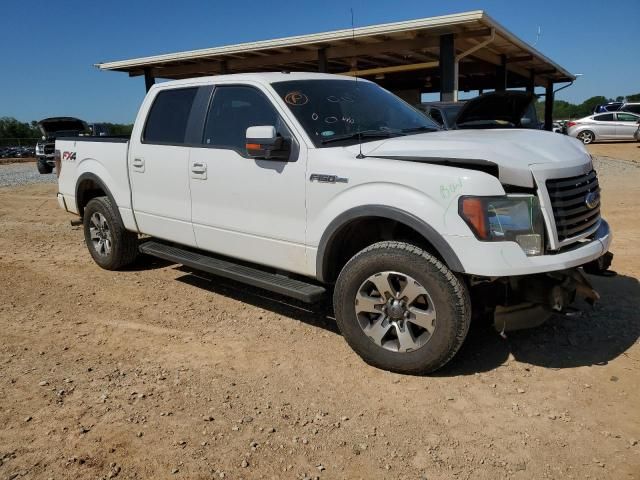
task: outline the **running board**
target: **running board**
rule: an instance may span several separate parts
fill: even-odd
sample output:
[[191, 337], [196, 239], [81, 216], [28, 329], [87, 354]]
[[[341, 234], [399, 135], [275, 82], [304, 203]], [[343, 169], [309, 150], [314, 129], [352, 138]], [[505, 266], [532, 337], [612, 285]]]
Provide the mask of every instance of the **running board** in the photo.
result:
[[297, 299], [307, 303], [314, 303], [322, 298], [326, 290], [320, 286], [239, 264], [213, 256], [209, 254], [195, 252], [156, 241], [151, 240], [141, 244], [139, 248], [140, 252], [192, 268], [227, 278], [250, 285]]

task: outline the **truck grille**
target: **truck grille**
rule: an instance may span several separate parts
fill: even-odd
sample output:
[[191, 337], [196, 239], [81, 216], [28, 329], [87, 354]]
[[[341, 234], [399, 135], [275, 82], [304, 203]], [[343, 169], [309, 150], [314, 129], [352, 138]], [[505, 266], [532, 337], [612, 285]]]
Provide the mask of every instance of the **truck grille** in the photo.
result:
[[47, 154], [53, 154], [55, 149], [55, 145], [53, 144], [46, 144], [44, 147], [44, 153]]
[[600, 219], [600, 191], [596, 172], [593, 170], [587, 174], [569, 178], [546, 180], [546, 186], [550, 199], [557, 230], [558, 240], [561, 242], [567, 239], [579, 236], [587, 231], [597, 224]]

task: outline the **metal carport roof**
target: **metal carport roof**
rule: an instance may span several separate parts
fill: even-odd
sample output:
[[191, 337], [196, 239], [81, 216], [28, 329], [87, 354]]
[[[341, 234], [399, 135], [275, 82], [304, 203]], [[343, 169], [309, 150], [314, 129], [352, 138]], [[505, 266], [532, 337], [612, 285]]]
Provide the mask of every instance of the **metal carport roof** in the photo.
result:
[[454, 60], [457, 67], [456, 82], [461, 90], [491, 88], [500, 75], [505, 75], [505, 87], [544, 86], [576, 79], [571, 73], [510, 32], [481, 10], [470, 12], [305, 35], [159, 55], [95, 64], [99, 69], [125, 72], [132, 76], [144, 75], [148, 78], [160, 78], [175, 79], [216, 74], [259, 71], [324, 71], [369, 77], [388, 87], [397, 89], [417, 88], [421, 91], [437, 91], [440, 86], [442, 39], [448, 36], [452, 39]]

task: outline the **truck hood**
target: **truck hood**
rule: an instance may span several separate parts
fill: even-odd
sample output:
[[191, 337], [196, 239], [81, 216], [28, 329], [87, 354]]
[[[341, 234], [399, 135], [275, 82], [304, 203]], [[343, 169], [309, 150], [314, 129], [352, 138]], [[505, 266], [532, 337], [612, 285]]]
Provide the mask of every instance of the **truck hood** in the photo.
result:
[[[566, 136], [544, 131], [519, 129], [493, 129], [489, 130], [459, 130], [443, 131], [398, 137], [380, 141], [362, 143], [363, 156], [447, 165], [496, 173], [501, 183], [511, 185], [531, 188], [535, 186], [530, 166], [540, 164], [552, 164], [551, 168], [573, 167], [589, 164], [591, 159], [581, 142]], [[346, 148], [357, 156], [360, 147], [356, 144]]]
[[[508, 91], [504, 92], [494, 92], [482, 95], [464, 103], [459, 113], [456, 118], [456, 128], [464, 129], [469, 128], [483, 128], [476, 126], [488, 122], [495, 122], [494, 128], [506, 128], [500, 123], [506, 123], [516, 126], [521, 126], [525, 114], [531, 103], [535, 101], [535, 95], [525, 92]], [[532, 128], [537, 128], [537, 125], [529, 125], [523, 127]]]
[[63, 133], [70, 136], [76, 135], [88, 129], [86, 122], [73, 117], [51, 117], [39, 121], [37, 125], [44, 136], [48, 138], [54, 137], [59, 133]]

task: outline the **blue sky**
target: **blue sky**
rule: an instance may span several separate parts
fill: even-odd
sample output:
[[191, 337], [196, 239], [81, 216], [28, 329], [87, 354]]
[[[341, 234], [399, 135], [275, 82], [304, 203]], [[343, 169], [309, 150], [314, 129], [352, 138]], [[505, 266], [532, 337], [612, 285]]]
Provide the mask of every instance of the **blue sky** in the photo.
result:
[[594, 95], [616, 96], [640, 92], [640, 65], [637, 47], [639, 0], [524, 1], [514, 0], [459, 1], [449, 0], [324, 0], [272, 1], [157, 0], [61, 1], [34, 0], [24, 3], [11, 0], [3, 0], [0, 28], [0, 116], [12, 116], [25, 121], [56, 115], [72, 115], [91, 121], [132, 122], [144, 94], [143, 78], [112, 72], [100, 72], [92, 65], [97, 62], [122, 59], [344, 28], [350, 27], [350, 7], [354, 8], [356, 26], [360, 26], [481, 9], [524, 40], [533, 43], [539, 26], [543, 32], [536, 48], [572, 72], [585, 74], [572, 87], [561, 92], [558, 98], [578, 103]]

